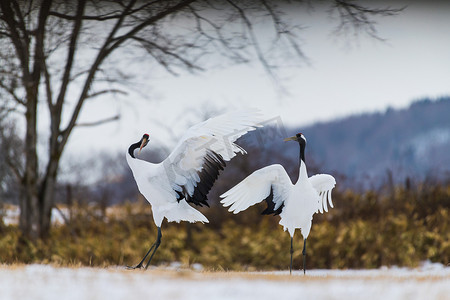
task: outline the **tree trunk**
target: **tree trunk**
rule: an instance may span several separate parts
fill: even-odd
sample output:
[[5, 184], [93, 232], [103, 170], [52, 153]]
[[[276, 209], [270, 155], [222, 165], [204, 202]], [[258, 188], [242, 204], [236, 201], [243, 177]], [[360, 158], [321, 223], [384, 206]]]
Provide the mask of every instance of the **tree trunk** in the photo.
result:
[[25, 170], [22, 182], [22, 187], [20, 195], [20, 213], [19, 226], [23, 234], [32, 239], [39, 238], [40, 232], [38, 206], [38, 161], [36, 148], [37, 144], [37, 88], [33, 87], [27, 87], [27, 103], [25, 116], [26, 120], [25, 154]]
[[[45, 66], [44, 44], [45, 38], [45, 24], [50, 12], [51, 0], [42, 1], [39, 9], [37, 26], [34, 31], [35, 43], [32, 43], [27, 31], [24, 26], [18, 26], [14, 14], [20, 7], [2, 2], [2, 10], [6, 11], [9, 17], [6, 20], [13, 33], [11, 37], [20, 58], [22, 70], [22, 82], [26, 92], [25, 113], [26, 122], [25, 151], [25, 171], [23, 176], [20, 203], [20, 215], [19, 226], [24, 236], [33, 240], [46, 236], [49, 228], [50, 222], [53, 192], [48, 186], [53, 184], [53, 189], [55, 180], [47, 179], [49, 172], [45, 174], [44, 181], [40, 180], [38, 163], [37, 144], [38, 137], [37, 128], [37, 111], [39, 96], [39, 87], [41, 83], [41, 76]], [[34, 56], [30, 54], [30, 47], [34, 45]], [[15, 16], [22, 21], [22, 16], [19, 14]], [[49, 167], [53, 163], [49, 161]], [[53, 177], [56, 178], [56, 170]]]
[[[40, 238], [47, 238], [51, 224], [51, 214], [54, 203], [54, 196], [57, 180], [57, 171], [59, 164], [59, 160], [60, 154], [56, 157], [52, 157], [48, 163], [47, 171], [41, 181], [38, 183], [37, 164], [36, 150], [32, 150], [33, 146], [26, 145], [26, 171], [22, 186], [22, 191], [20, 199], [20, 205], [21, 209], [20, 216], [20, 228], [25, 236], [33, 240]], [[32, 126], [27, 126], [27, 138], [28, 136], [28, 130], [32, 131]], [[29, 121], [27, 124], [31, 124]]]
[[46, 238], [50, 230], [51, 222], [51, 217], [52, 209], [54, 205], [54, 193], [56, 188], [57, 178], [57, 171], [59, 164], [59, 155], [56, 157], [51, 157], [48, 164], [48, 168], [40, 188], [39, 199], [39, 210], [40, 238]]
[[40, 178], [38, 172], [38, 162], [36, 148], [37, 143], [36, 116], [33, 112], [34, 107], [30, 107], [30, 114], [27, 109], [26, 115], [27, 119], [27, 129], [25, 147], [26, 162], [25, 175], [22, 182], [22, 187], [20, 201], [20, 218], [19, 225], [22, 232], [26, 237], [34, 240], [38, 238], [47, 238], [51, 224], [51, 214], [54, 203], [54, 194], [57, 182], [57, 172], [59, 165], [61, 153], [53, 147], [48, 163], [46, 172]]
[[51, 222], [51, 215], [54, 202], [54, 191], [56, 187], [56, 178], [46, 179], [46, 184], [42, 186], [42, 191], [39, 196], [39, 222], [40, 228], [39, 237], [45, 239], [48, 235], [50, 230]]

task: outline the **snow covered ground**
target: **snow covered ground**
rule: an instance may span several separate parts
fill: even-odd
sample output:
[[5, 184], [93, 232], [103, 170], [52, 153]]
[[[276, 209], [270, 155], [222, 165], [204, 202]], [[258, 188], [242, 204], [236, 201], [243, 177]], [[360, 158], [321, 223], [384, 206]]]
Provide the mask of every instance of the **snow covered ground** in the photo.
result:
[[362, 299], [366, 300], [375, 299], [387, 300], [392, 299], [450, 299], [450, 267], [428, 263], [417, 269], [395, 268], [385, 268], [374, 270], [308, 270], [305, 277], [301, 271], [295, 271], [292, 276], [285, 272], [256, 272], [250, 273], [228, 272], [210, 272], [176, 269], [153, 268], [146, 271], [136, 270], [126, 270], [122, 268], [62, 268], [45, 265], [5, 266], [0, 265], [0, 300], [17, 299], [70, 300], [111, 299], [206, 299], [210, 300], [221, 299], [290, 299]]

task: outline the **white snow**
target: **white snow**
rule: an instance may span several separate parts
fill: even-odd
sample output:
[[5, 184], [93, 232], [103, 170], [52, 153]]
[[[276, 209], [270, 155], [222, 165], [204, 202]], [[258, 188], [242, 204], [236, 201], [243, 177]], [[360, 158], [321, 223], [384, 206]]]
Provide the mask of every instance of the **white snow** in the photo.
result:
[[[15, 205], [6, 205], [8, 206], [4, 209], [0, 211], [0, 222], [2, 217], [5, 225], [17, 225], [19, 222], [20, 213], [20, 209], [19, 206]], [[69, 215], [69, 211], [68, 209], [63, 207], [64, 208], [55, 209], [57, 208], [52, 208], [51, 220], [52, 224], [65, 224], [64, 217], [68, 219]], [[62, 214], [64, 214], [63, 218]]]
[[236, 272], [202, 272], [185, 269], [170, 270], [161, 268], [153, 268], [146, 271], [117, 268], [100, 269], [96, 268], [60, 268], [47, 265], [29, 265], [16, 267], [0, 266], [0, 300], [16, 299], [75, 300], [106, 299], [110, 300], [119, 299], [196, 299], [206, 299], [210, 300], [221, 299], [332, 299], [381, 299], [385, 300], [394, 299], [450, 299], [450, 268], [437, 264], [426, 263], [418, 269], [396, 268], [383, 268], [375, 270], [308, 270], [305, 277], [302, 271], [295, 271], [291, 277], [287, 271], [242, 273]]

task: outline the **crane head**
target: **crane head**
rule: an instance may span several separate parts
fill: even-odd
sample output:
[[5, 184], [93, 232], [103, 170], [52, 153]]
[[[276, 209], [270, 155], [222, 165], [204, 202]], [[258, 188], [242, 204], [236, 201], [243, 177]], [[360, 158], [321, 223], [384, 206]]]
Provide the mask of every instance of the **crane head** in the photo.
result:
[[140, 144], [141, 142], [140, 147], [138, 153], [139, 154], [142, 149], [147, 145], [149, 140], [149, 136], [148, 134], [144, 134], [142, 138], [141, 139]]
[[296, 135], [291, 137], [287, 138], [284, 139], [285, 143], [287, 141], [300, 141], [302, 138], [305, 143], [306, 143], [306, 139], [304, 135], [301, 133], [297, 133]]

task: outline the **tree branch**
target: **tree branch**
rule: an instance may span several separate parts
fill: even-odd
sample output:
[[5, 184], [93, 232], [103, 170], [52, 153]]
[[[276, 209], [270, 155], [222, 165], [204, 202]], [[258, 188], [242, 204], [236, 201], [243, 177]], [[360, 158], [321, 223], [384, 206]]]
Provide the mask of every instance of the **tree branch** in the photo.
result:
[[136, 2], [136, 0], [131, 0], [125, 9], [121, 17], [117, 20], [116, 24], [110, 33], [103, 46], [99, 51], [86, 79], [79, 98], [66, 129], [62, 131], [62, 138], [59, 147], [61, 152], [65, 145], [72, 130], [75, 125], [82, 106], [85, 100], [98, 68], [104, 60], [113, 50], [117, 49], [120, 45], [146, 27], [187, 6], [196, 0], [187, 0], [181, 1], [177, 4], [168, 8], [165, 10], [154, 16], [149, 18], [140, 24], [136, 26], [127, 33], [114, 39], [113, 37], [119, 29], [125, 17]]
[[21, 105], [26, 106], [26, 103], [21, 99], [17, 96], [13, 88], [10, 86], [5, 85], [3, 81], [0, 80], [0, 88], [1, 88], [7, 92], [17, 103]]
[[44, 61], [43, 64], [43, 72], [45, 80], [45, 87], [46, 91], [47, 99], [48, 106], [51, 113], [51, 119], [52, 117], [53, 104], [52, 101], [53, 97], [52, 95], [51, 80], [51, 76], [48, 70], [46, 61]]
[[[66, 225], [70, 225], [70, 221], [60, 208], [56, 205], [54, 207], [58, 212], [64, 221], [64, 222]], [[71, 231], [72, 235], [74, 232], [72, 229]]]
[[76, 123], [76, 125], [74, 126], [81, 127], [89, 127], [96, 126], [111, 122], [116, 121], [120, 119], [120, 115], [115, 115], [115, 116], [101, 120], [93, 122], [80, 123]]
[[[108, 14], [106, 14], [102, 16], [84, 16], [83, 15], [82, 20], [90, 20], [103, 21], [120, 18], [120, 14], [116, 15], [112, 15], [108, 16]], [[77, 20], [77, 16], [74, 16], [68, 15], [54, 11], [50, 11], [50, 15], [63, 19], [71, 21], [73, 21]]]
[[104, 90], [90, 94], [87, 95], [85, 99], [92, 98], [99, 96], [103, 94], [112, 93], [118, 93], [124, 95], [128, 94], [127, 93], [121, 90], [117, 89], [107, 89], [109, 90]]
[[15, 163], [11, 160], [9, 159], [8, 158], [6, 162], [8, 166], [12, 171], [14, 175], [15, 176], [17, 181], [19, 182], [23, 179], [23, 175], [20, 170], [17, 166], [17, 164], [13, 164]]
[[[82, 20], [104, 21], [123, 18], [124, 15], [123, 12], [118, 11], [114, 11], [106, 14], [95, 16], [82, 16]], [[77, 16], [73, 16], [61, 13], [54, 11], [50, 11], [50, 15], [60, 18], [72, 21], [77, 20]], [[152, 1], [147, 3], [146, 3], [141, 6], [137, 8], [132, 10], [128, 10], [127, 14], [124, 16], [127, 16], [135, 14], [135, 13], [140, 11], [149, 6], [150, 6], [159, 1]]]
[[11, 1], [16, 14], [19, 20], [18, 24], [21, 31], [26, 44], [29, 44], [30, 40], [29, 35], [28, 37], [28, 32], [26, 28], [24, 19], [19, 5], [17, 1]]
[[359, 5], [347, 0], [335, 0], [334, 7], [337, 11], [339, 15], [340, 19], [340, 23], [335, 32], [336, 33], [347, 30], [350, 25], [355, 30], [355, 34], [357, 34], [358, 30], [363, 29], [370, 36], [378, 40], [384, 41], [384, 39], [379, 36], [375, 27], [376, 22], [368, 17], [371, 16], [392, 16], [397, 14], [405, 9], [405, 7], [397, 8], [389, 8], [391, 7], [376, 9], [378, 8], [369, 8]]
[[197, 0], [184, 0], [173, 6], [167, 8], [167, 9], [152, 17], [151, 17], [135, 27], [125, 34], [114, 39], [113, 42], [114, 42], [108, 49], [109, 52], [119, 47], [123, 42], [136, 35], [140, 31], [144, 28], [160, 20], [173, 13], [182, 9], [183, 8], [187, 7], [192, 3]]
[[18, 110], [17, 105], [19, 105], [20, 104], [16, 104], [11, 107], [5, 106], [7, 105], [1, 106], [0, 107], [0, 122], [4, 119], [12, 112], [17, 112]]
[[[196, 29], [199, 34], [205, 37], [208, 41], [213, 42], [217, 42], [222, 45], [225, 49], [224, 54], [229, 57], [231, 57], [234, 61], [238, 61], [242, 63], [249, 61], [235, 50], [242, 50], [242, 46], [240, 47], [232, 47], [228, 39], [223, 35], [222, 31], [222, 27], [216, 24], [210, 20], [202, 16], [193, 8], [189, 6], [190, 11], [195, 18], [196, 22]], [[203, 22], [212, 27], [217, 36], [217, 38], [209, 34], [203, 29], [202, 22]]]
[[263, 53], [260, 47], [258, 39], [257, 39], [253, 29], [253, 26], [250, 20], [249, 20], [245, 11], [231, 0], [226, 0], [231, 6], [235, 8], [241, 17], [243, 19], [248, 31], [250, 39], [253, 43], [253, 46], [255, 50], [259, 60], [270, 77], [276, 83], [278, 82], [276, 74], [272, 71], [272, 66], [270, 66]]
[[108, 49], [108, 46], [111, 42], [115, 34], [119, 29], [124, 19], [128, 12], [135, 4], [136, 0], [131, 0], [125, 9], [108, 36], [100, 50], [99, 50], [96, 58], [88, 72], [88, 74], [81, 92], [76, 105], [73, 111], [69, 122], [65, 129], [61, 133], [61, 140], [59, 144], [58, 151], [62, 152], [70, 134], [76, 124], [77, 119], [87, 95], [90, 87], [97, 71], [99, 67], [105, 58], [111, 53], [112, 49]]
[[52, 0], [43, 0], [39, 10], [38, 23], [36, 30], [35, 38], [34, 57], [34, 61], [32, 75], [32, 81], [33, 85], [39, 85], [41, 73], [44, 67], [43, 65], [46, 59], [44, 54], [45, 32], [45, 27], [48, 16], [48, 13], [52, 4]]
[[[75, 22], [70, 39], [70, 42], [68, 47], [68, 51], [65, 68], [64, 69], [64, 73], [61, 80], [61, 86], [59, 94], [56, 101], [56, 108], [58, 112], [62, 109], [62, 104], [63, 104], [67, 89], [67, 87], [70, 81], [70, 75], [72, 67], [75, 54], [76, 46], [81, 27], [82, 21], [82, 17], [84, 10], [85, 5], [87, 0], [79, 0], [78, 3]], [[57, 125], [59, 126], [59, 122]]]
[[23, 80], [24, 85], [27, 86], [27, 82], [29, 79], [29, 65], [28, 67], [29, 59], [29, 45], [26, 41], [22, 40], [20, 33], [18, 29], [19, 27], [16, 22], [14, 18], [14, 13], [10, 6], [11, 2], [4, 1], [0, 1], [0, 8], [3, 13], [1, 16], [2, 20], [4, 20], [8, 27], [10, 33], [9, 37], [16, 51], [18, 59], [19, 59], [22, 71]]
[[261, 0], [263, 5], [266, 9], [271, 17], [275, 28], [278, 39], [279, 39], [283, 36], [285, 36], [290, 45], [294, 50], [298, 57], [302, 59], [307, 60], [306, 56], [300, 47], [296, 40], [296, 36], [293, 32], [293, 28], [289, 28], [289, 27], [280, 17], [280, 12], [276, 12], [274, 8], [265, 0]]
[[176, 73], [170, 68], [170, 64], [168, 63], [163, 59], [159, 56], [155, 54], [153, 54], [152, 49], [156, 49], [168, 56], [172, 57], [179, 61], [183, 64], [185, 65], [185, 67], [191, 70], [197, 69], [198, 70], [202, 70], [202, 68], [198, 66], [195, 65], [190, 61], [184, 58], [172, 51], [171, 51], [167, 48], [160, 46], [157, 44], [149, 41], [142, 38], [136, 37], [132, 37], [132, 39], [137, 41], [141, 43], [147, 51], [149, 53], [163, 66], [167, 69], [166, 70], [174, 75], [176, 75]]

